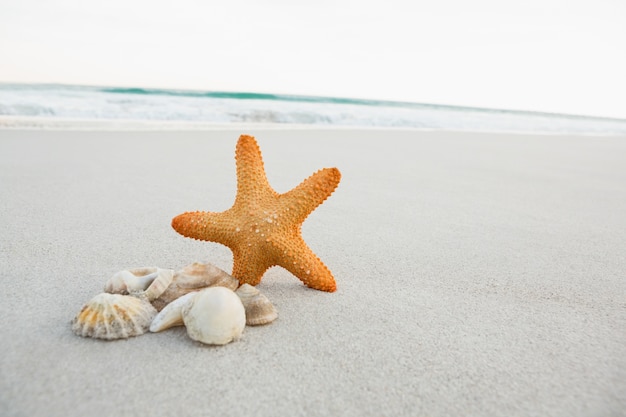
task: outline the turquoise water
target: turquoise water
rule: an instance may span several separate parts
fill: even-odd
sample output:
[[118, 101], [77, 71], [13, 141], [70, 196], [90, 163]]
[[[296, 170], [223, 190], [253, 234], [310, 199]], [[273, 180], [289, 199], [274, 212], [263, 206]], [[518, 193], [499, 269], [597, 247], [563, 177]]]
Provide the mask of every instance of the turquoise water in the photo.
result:
[[535, 133], [552, 133], [622, 135], [626, 134], [626, 120], [516, 111], [376, 100], [237, 92], [202, 91], [162, 89], [26, 84], [0, 84], [0, 117], [34, 117], [43, 120], [65, 119], [167, 121], [215, 123], [268, 123], [325, 125], [371, 127], [400, 127], [404, 128]]
[[346, 104], [387, 107], [436, 108], [445, 108], [470, 109], [465, 107], [455, 106], [446, 106], [415, 103], [394, 101], [375, 100], [344, 98], [311, 96], [271, 94], [263, 93], [240, 92], [202, 91], [178, 90], [134, 88], [103, 88], [99, 90], [106, 93], [123, 94], [131, 94], [161, 96], [196, 97], [223, 99], [246, 100], [268, 100], [288, 102], [320, 103], [335, 104]]

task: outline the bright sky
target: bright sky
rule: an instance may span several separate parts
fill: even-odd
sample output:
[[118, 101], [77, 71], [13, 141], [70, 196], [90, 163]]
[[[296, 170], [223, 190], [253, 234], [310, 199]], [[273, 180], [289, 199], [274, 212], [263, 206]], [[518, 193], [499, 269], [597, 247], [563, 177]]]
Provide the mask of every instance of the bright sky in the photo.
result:
[[311, 0], [307, 2], [288, 0], [97, 0], [0, 0], [0, 82], [53, 82], [75, 84], [131, 86], [282, 93], [412, 101], [416, 102], [558, 112], [626, 118], [626, 0], [479, 0], [385, 1]]

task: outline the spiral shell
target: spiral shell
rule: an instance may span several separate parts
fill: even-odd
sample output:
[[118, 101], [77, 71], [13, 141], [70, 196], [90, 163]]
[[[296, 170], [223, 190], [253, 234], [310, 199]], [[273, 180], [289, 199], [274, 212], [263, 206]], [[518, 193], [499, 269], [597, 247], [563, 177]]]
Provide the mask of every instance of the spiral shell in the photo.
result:
[[149, 327], [152, 320], [156, 314], [156, 309], [146, 300], [127, 295], [103, 293], [94, 297], [84, 305], [72, 322], [72, 331], [79, 336], [110, 340], [130, 337], [143, 334]]
[[277, 318], [278, 314], [275, 308], [268, 298], [257, 289], [255, 287], [248, 284], [244, 284], [235, 292], [240, 298], [245, 309], [246, 315], [246, 324], [251, 326], [267, 324], [273, 321]]
[[174, 274], [173, 270], [154, 267], [143, 267], [119, 271], [110, 278], [105, 285], [104, 291], [108, 293], [117, 294], [128, 294], [137, 297], [144, 297], [150, 301], [159, 297], [168, 287], [172, 282]]
[[165, 306], [154, 318], [150, 326], [150, 332], [159, 332], [172, 327], [184, 325], [182, 313], [183, 308], [198, 292], [190, 292], [178, 298]]
[[245, 311], [240, 299], [233, 291], [227, 288], [218, 286], [204, 289], [194, 296], [183, 306], [182, 311], [183, 320], [190, 338], [206, 344], [223, 345], [240, 338], [245, 327], [246, 321]]
[[160, 311], [168, 304], [174, 300], [190, 292], [197, 291], [210, 287], [219, 286], [228, 288], [234, 291], [239, 285], [239, 281], [224, 271], [209, 263], [204, 263], [196, 262], [176, 272], [171, 283], [165, 291], [157, 298], [152, 300], [152, 304]]

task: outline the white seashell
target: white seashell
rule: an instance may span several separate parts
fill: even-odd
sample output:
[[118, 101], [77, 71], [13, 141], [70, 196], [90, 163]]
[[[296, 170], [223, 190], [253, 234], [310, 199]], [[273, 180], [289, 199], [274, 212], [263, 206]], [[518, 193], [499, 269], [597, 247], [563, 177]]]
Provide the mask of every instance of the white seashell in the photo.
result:
[[104, 289], [105, 292], [115, 294], [127, 294], [131, 291], [137, 291], [144, 290], [153, 282], [157, 275], [156, 271], [143, 276], [136, 276], [129, 270], [124, 270], [116, 273], [106, 282]]
[[240, 298], [245, 309], [246, 315], [246, 324], [251, 326], [267, 324], [275, 320], [278, 316], [276, 309], [266, 296], [261, 293], [258, 289], [251, 285], [247, 284], [244, 284], [235, 292]]
[[109, 279], [105, 285], [104, 291], [108, 293], [125, 294], [129, 294], [138, 297], [144, 297], [151, 301], [157, 298], [166, 290], [173, 280], [174, 272], [173, 270], [154, 267], [145, 267], [120, 271], [115, 274]]
[[218, 286], [205, 289], [201, 291], [185, 304], [182, 310], [183, 320], [190, 338], [206, 344], [223, 345], [240, 338], [245, 326], [246, 321], [244, 308], [239, 297], [230, 289]]
[[184, 325], [182, 313], [182, 309], [198, 292], [190, 292], [178, 298], [165, 306], [154, 318], [150, 326], [150, 332], [159, 332], [175, 326], [180, 326]]
[[143, 334], [149, 327], [152, 320], [156, 314], [156, 310], [148, 301], [127, 295], [103, 293], [94, 297], [84, 305], [72, 322], [72, 330], [79, 336], [110, 340], [130, 337]]
[[228, 288], [234, 291], [239, 285], [239, 281], [224, 271], [209, 263], [202, 263], [196, 262], [176, 272], [170, 285], [160, 296], [152, 301], [153, 305], [159, 310], [163, 309], [169, 303], [183, 295], [195, 291], [210, 287], [219, 286]]

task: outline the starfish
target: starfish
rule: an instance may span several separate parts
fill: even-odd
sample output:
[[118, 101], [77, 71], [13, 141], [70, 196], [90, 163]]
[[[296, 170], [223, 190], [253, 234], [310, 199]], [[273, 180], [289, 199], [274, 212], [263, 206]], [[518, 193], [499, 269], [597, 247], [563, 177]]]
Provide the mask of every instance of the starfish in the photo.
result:
[[260, 149], [254, 137], [241, 134], [236, 147], [237, 192], [234, 205], [224, 212], [189, 212], [178, 215], [172, 221], [172, 227], [183, 236], [223, 244], [233, 251], [233, 276], [243, 284], [257, 285], [268, 268], [278, 265], [288, 270], [307, 286], [319, 290], [334, 292], [337, 286], [331, 272], [305, 243], [301, 235], [301, 225], [309, 214], [327, 199], [340, 182], [341, 174], [337, 168], [321, 169], [306, 179], [293, 189], [283, 194], [277, 193], [270, 185], [266, 176]]

